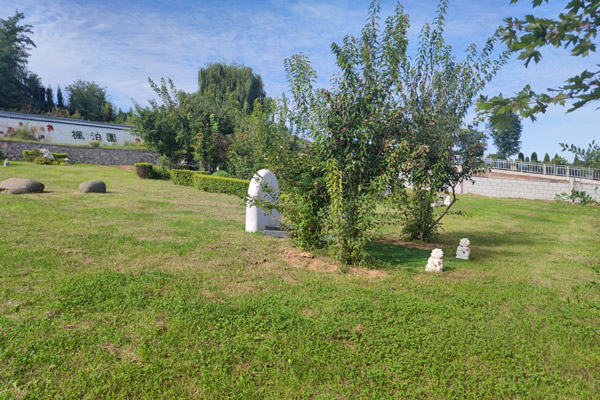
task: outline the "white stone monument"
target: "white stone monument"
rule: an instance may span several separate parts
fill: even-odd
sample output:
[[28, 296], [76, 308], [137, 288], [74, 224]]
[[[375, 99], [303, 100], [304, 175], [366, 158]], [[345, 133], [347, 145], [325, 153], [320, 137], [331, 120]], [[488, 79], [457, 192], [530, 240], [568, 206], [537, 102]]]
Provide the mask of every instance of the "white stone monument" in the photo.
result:
[[468, 238], [462, 238], [460, 241], [458, 248], [457, 246], [456, 258], [460, 259], [469, 260], [470, 256], [470, 242]]
[[437, 248], [432, 251], [431, 255], [428, 260], [428, 262], [426, 266], [426, 272], [443, 272], [443, 253], [442, 249], [437, 249]]
[[5, 159], [4, 164], [3, 163], [4, 167], [8, 167], [9, 166], [9, 162], [8, 159]]
[[262, 201], [266, 201], [272, 204], [276, 204], [278, 200], [279, 192], [278, 182], [276, 176], [270, 171], [266, 169], [260, 169], [254, 176], [250, 182], [248, 190], [248, 200], [246, 211], [246, 221], [245, 230], [248, 232], [260, 232], [273, 233], [272, 236], [285, 236], [285, 232], [281, 231], [279, 221], [282, 219], [280, 213], [276, 210], [272, 210], [271, 212], [267, 212], [257, 206], [252, 204], [251, 200], [255, 198]]
[[446, 206], [450, 206], [451, 202], [451, 198], [450, 196], [446, 196], [446, 197], [443, 202], [443, 205]]

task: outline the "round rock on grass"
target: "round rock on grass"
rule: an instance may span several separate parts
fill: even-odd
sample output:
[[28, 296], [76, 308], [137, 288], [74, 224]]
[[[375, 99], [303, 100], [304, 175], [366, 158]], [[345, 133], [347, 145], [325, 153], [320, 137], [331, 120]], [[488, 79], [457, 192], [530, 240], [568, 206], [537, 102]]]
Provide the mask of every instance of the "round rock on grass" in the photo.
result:
[[106, 193], [106, 186], [104, 182], [99, 180], [92, 180], [81, 183], [79, 186], [79, 191], [83, 193]]
[[30, 179], [16, 178], [11, 178], [4, 181], [0, 182], [0, 193], [11, 194], [38, 193], [43, 192], [45, 187], [42, 183]]

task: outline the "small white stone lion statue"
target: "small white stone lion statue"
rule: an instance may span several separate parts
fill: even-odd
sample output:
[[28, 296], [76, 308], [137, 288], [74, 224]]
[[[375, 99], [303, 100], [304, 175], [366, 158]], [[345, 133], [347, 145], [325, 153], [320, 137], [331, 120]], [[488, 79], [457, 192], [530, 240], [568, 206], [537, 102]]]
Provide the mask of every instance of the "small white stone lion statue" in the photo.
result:
[[470, 256], [470, 242], [468, 238], [462, 238], [459, 243], [459, 246], [457, 247], [456, 258], [467, 260], [469, 260]]
[[443, 253], [442, 249], [437, 249], [437, 248], [432, 251], [431, 255], [428, 260], [428, 262], [426, 266], [426, 271], [429, 272], [443, 272]]

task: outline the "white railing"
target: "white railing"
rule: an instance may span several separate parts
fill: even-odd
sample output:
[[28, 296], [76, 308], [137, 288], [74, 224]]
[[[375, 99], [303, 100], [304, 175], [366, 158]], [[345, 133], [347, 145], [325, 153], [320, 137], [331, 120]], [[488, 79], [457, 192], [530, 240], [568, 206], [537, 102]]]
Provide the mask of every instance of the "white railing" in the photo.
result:
[[515, 161], [485, 158], [484, 163], [494, 169], [546, 175], [578, 178], [585, 179], [600, 180], [600, 169], [551, 164]]

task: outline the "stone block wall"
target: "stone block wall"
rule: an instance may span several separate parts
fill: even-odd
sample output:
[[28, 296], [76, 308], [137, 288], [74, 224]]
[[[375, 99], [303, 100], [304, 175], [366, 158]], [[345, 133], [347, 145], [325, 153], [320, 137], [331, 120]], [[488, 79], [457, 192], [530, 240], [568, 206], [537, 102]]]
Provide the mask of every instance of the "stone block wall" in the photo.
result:
[[[584, 190], [593, 197], [596, 201], [600, 201], [600, 182], [589, 181], [572, 178], [563, 180], [551, 179], [525, 179], [517, 177], [489, 177], [483, 176], [474, 178], [474, 184], [468, 182], [464, 182], [457, 192], [462, 193], [472, 193], [492, 197], [554, 200], [556, 194], [565, 192], [570, 193], [571, 189]], [[598, 186], [598, 190], [594, 189]]]
[[107, 147], [70, 146], [56, 145], [44, 143], [28, 142], [10, 141], [0, 140], [0, 149], [3, 154], [10, 159], [15, 160], [21, 160], [22, 156], [23, 150], [32, 150], [36, 148], [45, 148], [54, 153], [67, 153], [70, 160], [76, 163], [85, 163], [99, 165], [131, 165], [135, 163], [146, 162], [151, 163], [156, 165], [160, 159], [159, 154], [153, 151], [147, 150], [105, 148]]

